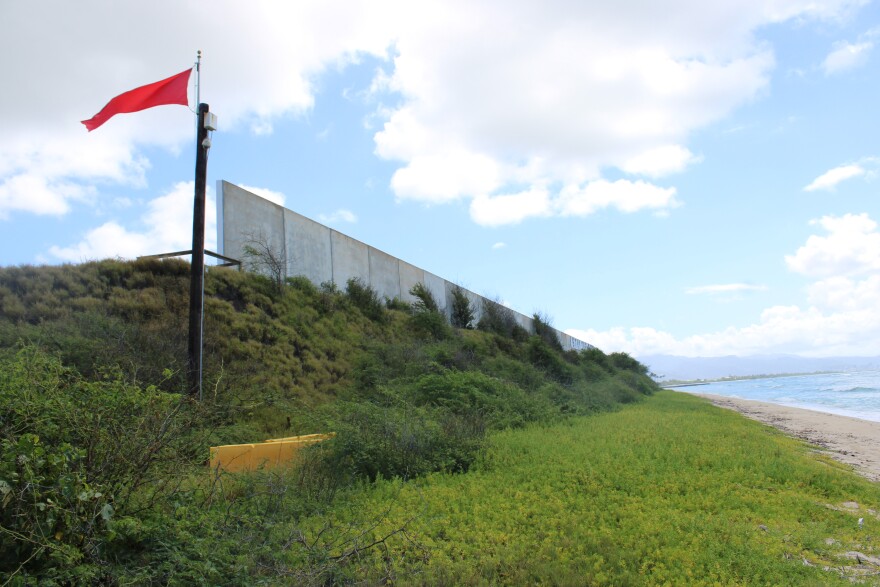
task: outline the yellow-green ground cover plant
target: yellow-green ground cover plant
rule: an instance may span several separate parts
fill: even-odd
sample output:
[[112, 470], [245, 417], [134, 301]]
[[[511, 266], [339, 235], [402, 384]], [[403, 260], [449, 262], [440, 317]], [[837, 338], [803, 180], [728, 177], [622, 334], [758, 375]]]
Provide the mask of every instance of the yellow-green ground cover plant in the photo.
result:
[[[312, 285], [308, 280], [211, 269], [206, 280], [205, 390], [201, 402], [183, 394], [189, 265], [175, 261], [109, 261], [70, 266], [0, 268], [0, 585], [155, 584], [183, 585], [472, 584], [830, 584], [842, 575], [821, 568], [847, 566], [843, 551], [874, 553], [876, 487], [831, 464], [810, 459], [799, 444], [691, 399], [657, 391], [645, 368], [627, 355], [600, 351], [562, 352], [549, 337], [549, 320], [538, 314], [535, 334], [513, 324], [503, 306], [493, 304], [475, 329], [450, 325], [426, 291], [412, 292], [419, 304], [381, 299], [364, 283]], [[208, 446], [331, 430], [336, 438], [307, 450], [296, 467], [233, 475], [207, 469]], [[839, 504], [858, 501], [855, 513]]]
[[684, 394], [664, 391], [646, 401], [619, 411], [570, 420], [550, 426], [532, 426], [493, 433], [477, 464], [465, 475], [433, 474], [409, 483], [387, 479], [364, 489], [322, 515], [303, 524], [317, 537], [321, 528], [342, 528], [368, 511], [382, 520], [363, 540], [365, 544], [406, 522], [407, 531], [389, 539], [384, 550], [366, 554], [348, 568], [349, 577], [367, 577], [377, 583], [391, 576], [400, 584], [487, 585], [823, 585], [880, 584], [877, 566], [860, 564], [854, 553], [877, 559], [880, 554], [880, 487], [828, 459], [817, 459], [810, 448], [767, 427]]

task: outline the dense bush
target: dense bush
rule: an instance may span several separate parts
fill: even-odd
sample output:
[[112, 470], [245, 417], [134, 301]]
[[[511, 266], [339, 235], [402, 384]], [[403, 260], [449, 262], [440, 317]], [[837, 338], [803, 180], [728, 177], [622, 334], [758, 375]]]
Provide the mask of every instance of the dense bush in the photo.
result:
[[477, 325], [477, 329], [497, 334], [503, 337], [513, 338], [516, 330], [519, 326], [513, 313], [510, 309], [504, 306], [498, 301], [485, 299], [483, 303], [482, 315]]
[[608, 355], [608, 359], [611, 365], [612, 365], [618, 369], [630, 371], [642, 375], [648, 375], [648, 368], [626, 353], [620, 352], [615, 352]]
[[397, 477], [410, 478], [434, 471], [465, 471], [475, 459], [484, 434], [483, 426], [466, 424], [460, 416], [441, 413], [435, 410], [404, 403], [399, 405], [381, 406], [367, 402], [351, 402], [338, 405], [335, 423], [337, 437], [328, 443], [330, 452], [328, 460], [334, 470], [348, 471], [353, 477], [364, 477], [369, 479]]
[[533, 316], [533, 321], [534, 333], [548, 345], [555, 350], [561, 353], [563, 348], [555, 329], [552, 326], [551, 321], [546, 315], [536, 312]]
[[444, 312], [440, 307], [433, 294], [423, 283], [418, 283], [408, 292], [417, 299], [412, 305], [412, 316], [410, 321], [414, 331], [419, 337], [437, 340], [441, 340], [450, 336], [451, 332]]
[[548, 421], [558, 414], [558, 410], [547, 398], [537, 394], [529, 394], [518, 386], [475, 371], [462, 372], [453, 370], [446, 370], [439, 373], [426, 374], [417, 380], [413, 389], [413, 397], [416, 402], [440, 408], [462, 417], [467, 417], [477, 422], [484, 422], [489, 429], [502, 429], [510, 427], [519, 427], [528, 422]]
[[409, 291], [410, 295], [414, 296], [416, 300], [413, 304], [413, 310], [417, 312], [441, 313], [441, 309], [434, 295], [428, 287], [420, 282], [414, 285]]
[[6, 573], [14, 572], [24, 560], [23, 574], [41, 576], [47, 573], [59, 582], [91, 582], [99, 579], [101, 566], [108, 554], [112, 520], [152, 507], [160, 495], [164, 498], [182, 471], [203, 458], [196, 432], [201, 428], [199, 410], [185, 397], [161, 392], [155, 387], [142, 388], [128, 384], [112, 374], [99, 381], [88, 381], [53, 357], [28, 346], [0, 364], [0, 502], [0, 524], [6, 531], [0, 534], [0, 569]]
[[451, 305], [451, 325], [457, 328], [470, 329], [474, 328], [475, 314], [475, 310], [463, 288], [457, 285], [453, 285], [451, 289], [452, 300]]
[[347, 281], [346, 288], [346, 294], [351, 302], [366, 316], [372, 320], [380, 323], [387, 320], [387, 314], [385, 306], [374, 289], [358, 278], [352, 278]]

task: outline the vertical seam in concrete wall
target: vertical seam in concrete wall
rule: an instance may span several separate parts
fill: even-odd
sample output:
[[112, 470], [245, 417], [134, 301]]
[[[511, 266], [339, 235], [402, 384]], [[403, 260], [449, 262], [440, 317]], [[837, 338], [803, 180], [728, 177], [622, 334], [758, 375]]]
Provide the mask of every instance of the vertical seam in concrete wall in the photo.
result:
[[284, 209], [285, 208], [281, 207], [281, 221], [282, 219], [281, 241], [282, 257], [284, 261], [284, 277], [287, 278], [287, 266], [289, 262], [287, 251], [286, 221], [286, 216], [284, 213]]
[[368, 284], [373, 290], [377, 290], [373, 283], [372, 268], [372, 247], [367, 244], [367, 276]]
[[329, 229], [329, 240], [330, 262], [330, 269], [331, 277], [330, 281], [334, 284], [336, 283], [335, 277], [334, 256], [334, 248], [333, 229]]

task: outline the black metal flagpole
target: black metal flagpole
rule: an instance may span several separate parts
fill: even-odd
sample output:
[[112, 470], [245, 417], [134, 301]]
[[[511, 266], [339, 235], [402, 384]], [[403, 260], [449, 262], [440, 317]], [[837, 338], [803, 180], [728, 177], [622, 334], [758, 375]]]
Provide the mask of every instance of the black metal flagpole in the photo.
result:
[[203, 322], [202, 318], [205, 257], [204, 252], [205, 230], [205, 213], [207, 156], [210, 145], [207, 128], [205, 123], [209, 109], [208, 104], [200, 103], [198, 109], [197, 152], [195, 174], [195, 186], [193, 216], [193, 233], [190, 292], [188, 353], [189, 361], [189, 394], [201, 396], [202, 370]]
[[[202, 374], [203, 332], [205, 253], [205, 216], [207, 157], [210, 147], [209, 130], [214, 130], [216, 123], [209, 111], [209, 105], [198, 102], [197, 123], [195, 181], [193, 217], [193, 235], [191, 259], [191, 272], [188, 341], [188, 392], [202, 400]], [[196, 66], [197, 79], [196, 84], [196, 93], [197, 103], [200, 98], [200, 67], [201, 51], [199, 51]]]

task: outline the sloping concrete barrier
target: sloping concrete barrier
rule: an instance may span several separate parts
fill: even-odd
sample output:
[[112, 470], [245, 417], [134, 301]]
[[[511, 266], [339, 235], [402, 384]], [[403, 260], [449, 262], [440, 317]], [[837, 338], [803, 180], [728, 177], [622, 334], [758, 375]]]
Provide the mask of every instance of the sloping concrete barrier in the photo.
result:
[[[217, 213], [218, 247], [220, 254], [239, 259], [245, 259], [245, 248], [250, 240], [255, 238], [278, 254], [284, 265], [283, 277], [304, 276], [317, 286], [329, 281], [344, 289], [348, 280], [355, 278], [374, 289], [380, 298], [397, 299], [410, 303], [417, 299], [408, 292], [419, 282], [431, 292], [442, 310], [450, 317], [453, 291], [458, 285], [312, 220], [223, 180], [217, 183]], [[584, 350], [594, 347], [586, 342], [554, 329], [556, 335], [564, 350]], [[492, 301], [461, 287], [471, 304], [475, 323], [479, 321], [485, 304]], [[532, 335], [535, 331], [532, 317], [510, 310], [517, 323]]]
[[261, 468], [271, 468], [279, 466], [288, 466], [294, 464], [299, 451], [306, 446], [332, 438], [336, 434], [314, 434], [292, 437], [273, 439], [257, 443], [218, 446], [210, 448], [210, 467], [214, 470], [221, 470], [227, 472], [252, 471]]

